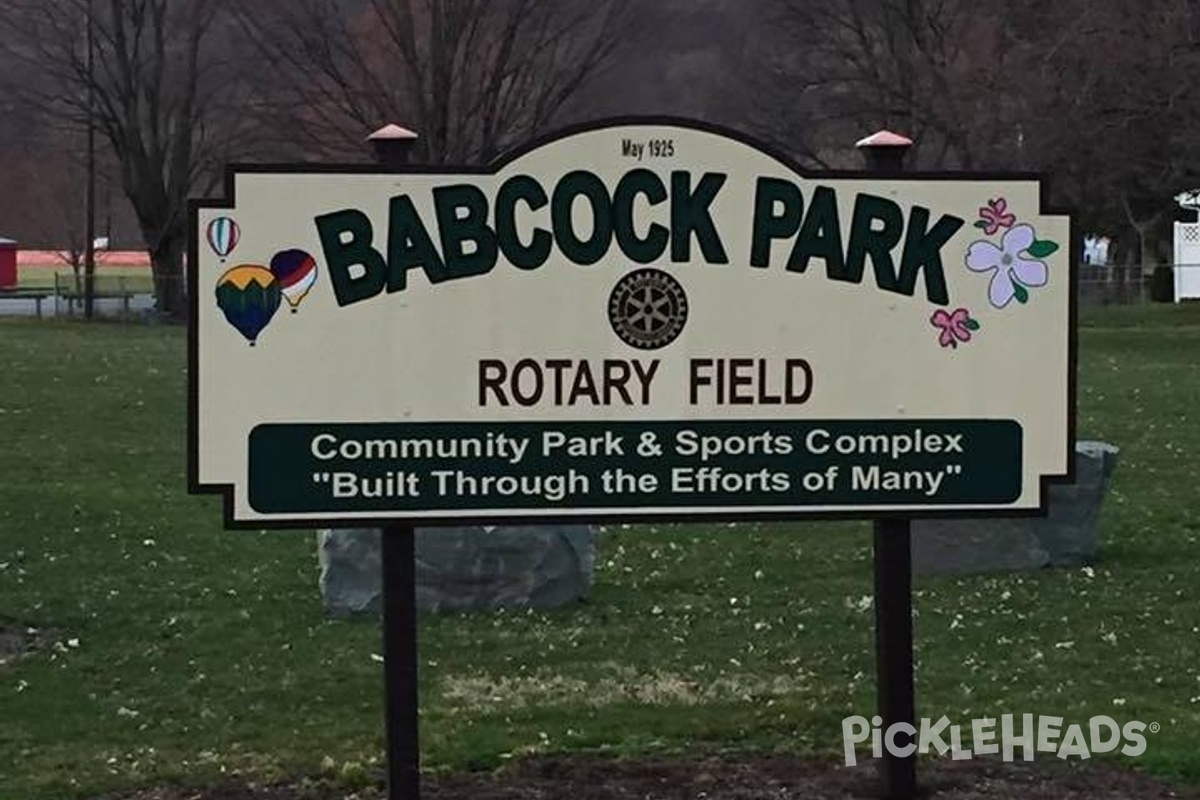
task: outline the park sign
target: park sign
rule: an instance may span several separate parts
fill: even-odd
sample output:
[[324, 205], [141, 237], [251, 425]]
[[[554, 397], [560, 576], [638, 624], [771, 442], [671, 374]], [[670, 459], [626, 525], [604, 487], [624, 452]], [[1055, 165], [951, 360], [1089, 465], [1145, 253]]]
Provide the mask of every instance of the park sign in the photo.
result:
[[1050, 482], [1070, 478], [1073, 462], [1075, 236], [1069, 216], [1046, 209], [1043, 181], [1030, 175], [811, 173], [741, 134], [679, 120], [621, 120], [578, 128], [531, 144], [486, 167], [254, 165], [230, 167], [225, 198], [195, 202], [191, 220], [190, 457], [192, 491], [224, 493], [229, 525], [258, 527], [408, 522], [906, 516], [1040, 513]]

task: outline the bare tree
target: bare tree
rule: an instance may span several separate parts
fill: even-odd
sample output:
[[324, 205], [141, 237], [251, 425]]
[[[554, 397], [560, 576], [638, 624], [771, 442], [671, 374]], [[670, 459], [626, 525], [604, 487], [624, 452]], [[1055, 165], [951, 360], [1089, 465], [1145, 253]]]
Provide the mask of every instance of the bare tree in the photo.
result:
[[9, 184], [21, 190], [0, 195], [0, 219], [5, 220], [5, 234], [14, 236], [23, 248], [49, 249], [73, 273], [75, 293], [82, 293], [81, 273], [85, 251], [85, 234], [83, 193], [81, 189], [84, 172], [81, 155], [68, 139], [53, 137], [50, 141], [14, 143], [0, 150], [0, 168]]
[[[36, 71], [37, 79], [9, 88], [44, 114], [81, 129], [91, 122], [107, 141], [120, 168], [122, 186], [136, 212], [142, 237], [151, 257], [158, 310], [173, 318], [186, 315], [182, 266], [187, 240], [186, 202], [191, 192], [210, 192], [241, 128], [229, 111], [236, 107], [239, 84], [223, 38], [221, 12], [225, 0], [8, 0], [0, 22], [0, 47]], [[94, 68], [89, 71], [85, 34], [90, 24], [94, 35]]]
[[419, 129], [418, 158], [429, 163], [489, 161], [509, 144], [525, 138], [552, 123], [565, 104], [609, 60], [627, 17], [628, 0], [366, 0], [354, 14], [340, 0], [258, 0], [242, 5], [239, 16], [263, 58], [262, 73], [274, 77], [260, 107], [288, 131], [279, 144], [280, 152], [335, 156], [361, 153], [363, 133], [393, 120]]
[[37, 214], [43, 222], [44, 240], [50, 243], [58, 259], [72, 270], [73, 292], [77, 297], [83, 294], [83, 271], [85, 264], [87, 227], [85, 223], [83, 197], [80, 189], [85, 179], [85, 169], [77, 152], [61, 150], [49, 153], [25, 151], [29, 157], [29, 172], [39, 188], [31, 199], [37, 208]]
[[1117, 233], [1117, 242], [1126, 262], [1152, 263], [1163, 256], [1174, 210], [1173, 196], [1200, 183], [1200, 88], [1195, 79], [1200, 72], [1200, 12], [1193, 0], [1106, 0], [1102, 4], [1073, 0], [1057, 14], [1073, 14], [1071, 21], [1060, 17], [1061, 25], [1042, 19], [1053, 30], [1069, 24], [1073, 35], [1055, 47], [1038, 46], [1036, 30], [1014, 39], [1027, 63], [1038, 66], [1023, 84], [1038, 82], [1043, 103], [1034, 117], [1045, 121], [1034, 128], [1040, 166], [1050, 170], [1073, 194], [1070, 201], [1084, 209], [1089, 225]]
[[1118, 242], [1144, 262], [1150, 260], [1169, 225], [1171, 196], [1200, 181], [1200, 89], [1200, 6], [1193, 0], [1011, 0], [995, 13], [981, 13], [979, 4], [961, 0], [776, 0], [777, 28], [784, 38], [762, 70], [771, 88], [753, 93], [766, 99], [758, 114], [761, 125], [799, 156], [817, 165], [828, 166], [829, 136], [836, 131], [842, 153], [850, 136], [881, 126], [895, 126], [917, 139], [916, 165], [926, 168], [1045, 170], [1052, 175], [1056, 200], [1075, 206], [1087, 228], [1117, 233]]
[[996, 95], [1009, 59], [1000, 41], [1002, 31], [994, 16], [980, 14], [978, 4], [962, 0], [777, 0], [766, 11], [774, 17], [775, 42], [749, 57], [759, 65], [742, 70], [748, 75], [760, 75], [752, 95], [761, 99], [752, 116], [757, 127], [804, 162], [821, 167], [846, 166], [847, 142], [882, 126], [910, 134], [918, 142], [911, 161], [924, 168], [974, 168], [1007, 139], [1016, 140], [1016, 125], [1004, 122], [1003, 95]]

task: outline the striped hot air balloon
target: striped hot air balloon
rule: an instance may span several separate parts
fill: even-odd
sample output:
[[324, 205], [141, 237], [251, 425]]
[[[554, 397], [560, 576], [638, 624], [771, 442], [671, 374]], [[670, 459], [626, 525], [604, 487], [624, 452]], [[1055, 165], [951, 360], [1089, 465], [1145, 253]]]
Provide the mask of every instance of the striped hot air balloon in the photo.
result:
[[316, 260], [305, 251], [297, 249], [288, 249], [278, 253], [271, 259], [270, 270], [280, 285], [284, 297], [291, 307], [292, 314], [296, 312], [300, 303], [308, 293], [317, 280], [318, 270]]
[[207, 227], [207, 240], [210, 246], [217, 255], [223, 259], [235, 249], [240, 238], [240, 228], [235, 220], [229, 217], [222, 216], [213, 219]]

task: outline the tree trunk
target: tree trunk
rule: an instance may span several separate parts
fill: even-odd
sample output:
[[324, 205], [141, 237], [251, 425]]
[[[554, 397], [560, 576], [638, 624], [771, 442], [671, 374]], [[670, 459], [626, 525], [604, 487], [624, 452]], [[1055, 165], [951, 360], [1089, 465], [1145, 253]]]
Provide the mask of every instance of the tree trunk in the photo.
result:
[[183, 277], [183, 256], [186, 246], [183, 236], [167, 234], [161, 238], [161, 244], [150, 251], [156, 304], [156, 308], [160, 317], [173, 321], [186, 322], [188, 315], [188, 307]]
[[74, 284], [74, 292], [76, 296], [82, 296], [82, 287], [81, 274], [82, 260], [72, 252], [70, 259], [70, 265], [72, 269]]

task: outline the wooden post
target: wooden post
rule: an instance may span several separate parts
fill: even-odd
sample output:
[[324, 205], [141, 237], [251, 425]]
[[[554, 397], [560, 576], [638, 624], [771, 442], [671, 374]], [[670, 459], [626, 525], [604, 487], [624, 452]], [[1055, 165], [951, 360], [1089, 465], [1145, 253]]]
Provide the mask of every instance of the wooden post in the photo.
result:
[[[418, 634], [415, 577], [415, 532], [412, 524], [387, 525], [381, 532], [381, 564], [384, 671], [385, 675], [385, 714], [387, 741], [387, 800], [420, 800], [420, 787]], [[376, 159], [382, 166], [393, 167], [405, 164], [418, 135], [397, 125], [388, 125], [369, 135]]]
[[420, 800], [419, 704], [418, 680], [419, 676], [415, 579], [415, 533], [412, 525], [389, 525], [381, 531], [383, 643], [385, 682], [385, 708], [387, 743], [387, 800]]
[[[906, 517], [875, 520], [873, 533], [875, 637], [877, 681], [877, 710], [884, 734], [895, 723], [915, 724], [911, 579], [911, 523]], [[856, 145], [865, 156], [868, 170], [882, 177], [900, 175], [904, 169], [904, 158], [912, 143], [911, 139], [886, 131], [881, 131], [860, 141]], [[916, 795], [916, 753], [903, 757], [893, 756], [886, 746], [879, 764], [882, 799], [887, 800], [912, 800]], [[893, 740], [898, 749], [915, 742], [915, 737], [899, 732]]]

